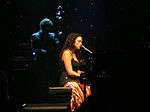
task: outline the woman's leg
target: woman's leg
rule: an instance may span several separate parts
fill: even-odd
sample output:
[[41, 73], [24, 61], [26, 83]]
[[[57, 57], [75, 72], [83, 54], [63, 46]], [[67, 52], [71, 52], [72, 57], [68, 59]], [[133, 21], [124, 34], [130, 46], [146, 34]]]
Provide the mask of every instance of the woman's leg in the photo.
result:
[[74, 81], [70, 81], [72, 82], [67, 82], [65, 85], [65, 87], [68, 87], [72, 89], [72, 95], [70, 105], [71, 111], [73, 112], [75, 108], [79, 108], [84, 101], [84, 95], [78, 83]]

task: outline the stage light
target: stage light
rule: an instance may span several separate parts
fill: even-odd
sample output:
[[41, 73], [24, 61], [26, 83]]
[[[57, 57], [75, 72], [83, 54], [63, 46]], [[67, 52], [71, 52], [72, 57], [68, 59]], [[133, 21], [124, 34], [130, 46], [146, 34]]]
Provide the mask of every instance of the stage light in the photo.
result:
[[61, 19], [63, 18], [60, 16], [56, 16], [56, 18], [60, 20]]
[[35, 55], [37, 53], [34, 52], [31, 54]]
[[57, 15], [60, 15], [60, 11], [59, 12], [58, 10]]
[[62, 6], [60, 4], [57, 9], [62, 9]]
[[59, 31], [58, 34], [60, 35], [64, 32], [61, 31]]

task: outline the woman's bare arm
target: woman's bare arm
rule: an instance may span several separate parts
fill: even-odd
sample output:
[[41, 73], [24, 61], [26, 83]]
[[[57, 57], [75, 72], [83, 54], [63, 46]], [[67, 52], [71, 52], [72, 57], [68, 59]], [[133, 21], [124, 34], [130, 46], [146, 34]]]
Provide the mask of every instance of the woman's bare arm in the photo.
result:
[[80, 72], [75, 72], [72, 68], [72, 66], [71, 61], [73, 57], [72, 56], [69, 50], [65, 50], [62, 56], [62, 59], [64, 63], [66, 71], [67, 71], [68, 75], [78, 76], [79, 77], [80, 76]]

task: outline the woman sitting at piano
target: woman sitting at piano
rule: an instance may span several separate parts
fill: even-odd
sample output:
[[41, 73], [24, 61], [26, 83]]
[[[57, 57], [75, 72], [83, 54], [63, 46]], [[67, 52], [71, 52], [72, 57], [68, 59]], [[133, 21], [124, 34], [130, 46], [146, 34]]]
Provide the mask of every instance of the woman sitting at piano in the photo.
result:
[[[62, 65], [61, 70], [61, 83], [64, 87], [68, 87], [72, 89], [72, 94], [70, 104], [70, 108], [72, 112], [79, 109], [81, 105], [85, 100], [85, 98], [89, 97], [91, 95], [91, 91], [90, 86], [86, 85], [85, 88], [84, 88], [84, 86], [82, 83], [81, 85], [80, 78], [83, 73], [84, 75], [84, 71], [81, 70], [82, 63], [78, 54], [79, 54], [80, 48], [82, 47], [83, 37], [81, 34], [72, 32], [68, 35], [64, 44], [62, 50], [60, 54], [61, 64]], [[84, 95], [84, 90], [85, 89], [86, 89], [86, 95]], [[84, 97], [85, 96], [87, 97]]]

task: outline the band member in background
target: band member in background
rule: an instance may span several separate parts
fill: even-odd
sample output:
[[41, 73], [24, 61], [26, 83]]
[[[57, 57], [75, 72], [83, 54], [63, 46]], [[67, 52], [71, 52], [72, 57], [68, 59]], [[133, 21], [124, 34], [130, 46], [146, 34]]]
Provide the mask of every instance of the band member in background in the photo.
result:
[[44, 18], [40, 23], [40, 29], [39, 31], [32, 34], [31, 39], [31, 44], [33, 60], [32, 72], [34, 72], [34, 76], [35, 75], [33, 80], [38, 82], [35, 82], [35, 85], [39, 91], [39, 92], [44, 93], [43, 89], [44, 90], [46, 90], [47, 92], [48, 86], [56, 86], [58, 82], [58, 78], [59, 60], [60, 47], [59, 42], [60, 44], [57, 34], [53, 32], [54, 27], [53, 23], [50, 19], [46, 18]]

